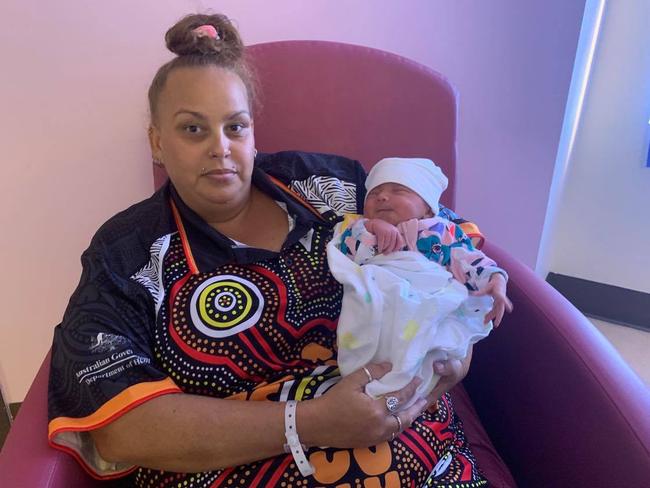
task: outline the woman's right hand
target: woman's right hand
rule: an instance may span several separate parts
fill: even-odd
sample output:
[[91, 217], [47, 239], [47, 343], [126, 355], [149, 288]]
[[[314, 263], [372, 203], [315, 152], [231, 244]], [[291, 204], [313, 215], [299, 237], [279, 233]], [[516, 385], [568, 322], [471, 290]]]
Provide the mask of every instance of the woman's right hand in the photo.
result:
[[[399, 423], [386, 407], [385, 397], [373, 399], [364, 392], [369, 379], [363, 368], [343, 378], [322, 396], [314, 400], [303, 402], [298, 405], [297, 420], [301, 442], [311, 446], [323, 446], [343, 448], [352, 448], [373, 446], [390, 439], [399, 433]], [[403, 431], [426, 409], [426, 399], [421, 399], [409, 408], [398, 413]], [[404, 388], [385, 396], [395, 396], [403, 403], [413, 396], [421, 381], [417, 376]], [[380, 379], [392, 369], [389, 363], [367, 364], [366, 368], [373, 379]]]

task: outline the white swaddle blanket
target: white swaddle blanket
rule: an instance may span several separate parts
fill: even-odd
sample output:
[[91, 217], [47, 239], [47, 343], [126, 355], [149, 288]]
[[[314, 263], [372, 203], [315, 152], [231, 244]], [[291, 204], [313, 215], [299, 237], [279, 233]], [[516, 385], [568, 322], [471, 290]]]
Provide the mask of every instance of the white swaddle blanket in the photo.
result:
[[339, 250], [336, 244], [341, 238], [336, 231], [327, 248], [329, 266], [333, 275], [344, 287], [342, 309], [337, 328], [338, 364], [342, 375], [350, 374], [371, 362], [392, 362], [392, 370], [382, 378], [370, 382], [366, 387], [366, 393], [375, 398], [402, 389], [417, 375], [423, 380], [412, 399], [400, 405], [400, 409], [407, 408], [419, 398], [431, 392], [440, 377], [433, 373], [433, 361], [466, 357], [469, 346], [488, 335], [493, 324], [483, 324], [484, 318], [493, 304], [490, 296], [468, 296], [467, 289], [442, 266], [413, 251], [402, 251], [372, 257], [363, 265], [359, 265]]

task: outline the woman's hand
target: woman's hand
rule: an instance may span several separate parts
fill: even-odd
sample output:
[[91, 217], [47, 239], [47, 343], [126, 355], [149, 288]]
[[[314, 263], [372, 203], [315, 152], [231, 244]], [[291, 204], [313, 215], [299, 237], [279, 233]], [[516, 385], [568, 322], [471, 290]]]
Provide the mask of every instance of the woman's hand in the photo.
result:
[[[426, 399], [421, 399], [409, 408], [398, 413], [400, 422], [387, 410], [385, 397], [374, 399], [367, 395], [364, 390], [369, 378], [362, 368], [342, 379], [324, 395], [314, 400], [302, 402], [298, 405], [297, 418], [298, 429], [301, 440], [304, 444], [343, 448], [369, 447], [391, 439], [393, 435], [406, 428], [420, 415], [427, 405]], [[385, 396], [394, 396], [403, 403], [413, 396], [421, 380], [415, 377], [405, 388]], [[379, 379], [391, 370], [391, 366], [386, 363], [367, 365], [367, 369], [373, 379]]]
[[453, 359], [434, 363], [434, 373], [440, 376], [439, 381], [427, 398], [428, 406], [435, 405], [441, 396], [449, 391], [465, 377], [468, 373], [471, 361], [473, 349], [470, 347], [467, 355], [463, 360]]
[[484, 323], [488, 323], [492, 319], [495, 328], [498, 327], [506, 310], [509, 314], [513, 309], [512, 303], [506, 294], [506, 280], [501, 273], [494, 273], [490, 278], [486, 287], [475, 293], [476, 296], [487, 295], [492, 296], [494, 303], [492, 308], [486, 315], [484, 319]]

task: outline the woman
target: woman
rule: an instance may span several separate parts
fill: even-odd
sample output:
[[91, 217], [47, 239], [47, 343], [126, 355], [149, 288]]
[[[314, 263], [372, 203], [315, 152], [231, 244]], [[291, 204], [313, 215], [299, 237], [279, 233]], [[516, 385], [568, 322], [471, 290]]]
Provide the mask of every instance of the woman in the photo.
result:
[[373, 483], [390, 486], [419, 486], [428, 483], [480, 486], [484, 485], [447, 396], [437, 399], [465, 375], [470, 362], [441, 364], [437, 373], [445, 376], [431, 396], [396, 414], [391, 409], [414, 394], [418, 380], [382, 399], [373, 399], [363, 393], [364, 384], [389, 372], [390, 364], [372, 364], [341, 380], [336, 367], [335, 332], [343, 291], [327, 269], [325, 247], [342, 212], [362, 212], [364, 174], [358, 163], [335, 156], [289, 152], [256, 156], [253, 127], [254, 83], [243, 58], [243, 45], [236, 30], [224, 16], [192, 15], [180, 21], [166, 34], [167, 46], [179, 56], [159, 69], [149, 91], [151, 122], [149, 137], [155, 163], [165, 167], [171, 182], [144, 201], [111, 218], [98, 232], [82, 258], [84, 269], [81, 281], [55, 334], [52, 359], [49, 436], [52, 445], [70, 452], [96, 477], [118, 477], [130, 473], [134, 486], [362, 486]]

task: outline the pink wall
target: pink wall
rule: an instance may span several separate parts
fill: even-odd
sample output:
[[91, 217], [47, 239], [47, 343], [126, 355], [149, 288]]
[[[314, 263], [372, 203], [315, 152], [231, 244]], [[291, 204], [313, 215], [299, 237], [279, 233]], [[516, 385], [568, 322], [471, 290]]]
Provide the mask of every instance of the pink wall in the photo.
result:
[[0, 221], [3, 231], [3, 272], [0, 356], [0, 381], [10, 402], [20, 401], [51, 341], [52, 327], [58, 323], [79, 275], [79, 257], [96, 228], [113, 213], [146, 196], [151, 190], [150, 160], [146, 142], [146, 88], [157, 66], [168, 57], [161, 40], [167, 27], [185, 13], [213, 7], [237, 20], [247, 43], [286, 39], [325, 39], [372, 46], [410, 57], [445, 74], [461, 93], [459, 148], [459, 211], [478, 222], [490, 238], [503, 245], [531, 266], [535, 263], [584, 0], [548, 0], [544, 2], [454, 0], [450, 1], [329, 0], [222, 1], [138, 0], [42, 2], [6, 0], [0, 4], [0, 57], [3, 61], [0, 92], [3, 177], [0, 181]]

